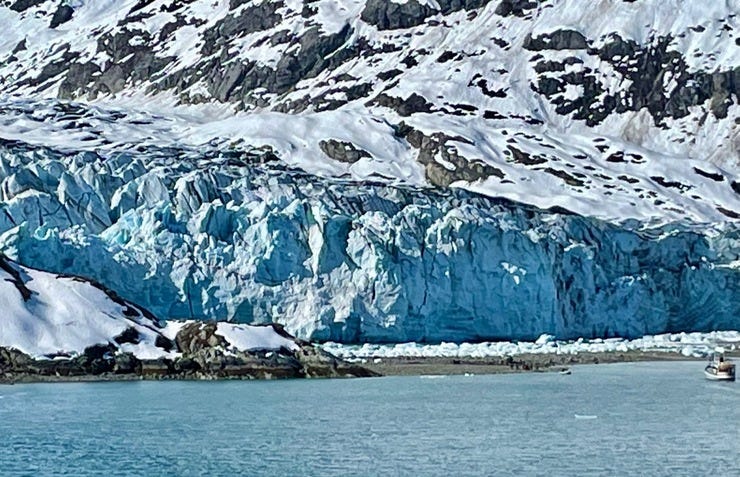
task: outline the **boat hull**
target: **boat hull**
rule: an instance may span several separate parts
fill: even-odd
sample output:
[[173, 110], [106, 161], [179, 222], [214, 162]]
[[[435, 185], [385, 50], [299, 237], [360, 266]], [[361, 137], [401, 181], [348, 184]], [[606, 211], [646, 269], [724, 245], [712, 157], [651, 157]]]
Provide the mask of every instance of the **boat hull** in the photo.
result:
[[731, 371], [719, 371], [712, 369], [705, 369], [704, 373], [706, 379], [714, 381], [735, 381], [735, 376], [734, 369]]

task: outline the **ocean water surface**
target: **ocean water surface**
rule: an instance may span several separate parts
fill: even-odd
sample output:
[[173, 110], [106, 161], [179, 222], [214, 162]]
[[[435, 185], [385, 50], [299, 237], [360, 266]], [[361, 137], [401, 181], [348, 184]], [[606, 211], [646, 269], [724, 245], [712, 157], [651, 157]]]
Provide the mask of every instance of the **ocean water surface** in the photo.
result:
[[687, 476], [713, 475], [740, 476], [740, 383], [713, 383], [702, 379], [702, 362], [662, 362], [575, 367], [569, 377], [557, 373], [445, 377], [391, 377], [374, 379], [212, 382], [148, 382], [37, 384], [0, 387], [0, 474], [5, 476], [116, 475], [168, 476], [172, 475], [319, 476], [465, 475], [528, 476], [622, 475]]

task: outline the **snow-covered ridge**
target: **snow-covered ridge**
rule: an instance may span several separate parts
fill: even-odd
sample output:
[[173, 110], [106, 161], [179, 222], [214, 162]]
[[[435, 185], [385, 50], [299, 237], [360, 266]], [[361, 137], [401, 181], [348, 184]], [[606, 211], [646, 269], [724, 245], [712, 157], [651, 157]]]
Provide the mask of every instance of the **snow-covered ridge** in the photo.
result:
[[[91, 281], [72, 276], [62, 276], [21, 266], [0, 255], [0, 308], [3, 314], [0, 318], [0, 347], [13, 348], [34, 357], [72, 356], [80, 354], [90, 346], [111, 344], [121, 352], [130, 353], [140, 359], [154, 359], [164, 357], [174, 357], [179, 354], [173, 342], [177, 333], [190, 322], [169, 322], [163, 325], [148, 311], [121, 298], [113, 292]], [[272, 326], [252, 326], [218, 322], [216, 334], [224, 338], [229, 350], [244, 352], [263, 350], [298, 349], [296, 342], [280, 334]]]
[[372, 344], [356, 345], [347, 345], [335, 343], [326, 343], [321, 346], [333, 355], [349, 360], [362, 360], [390, 358], [438, 357], [459, 358], [478, 358], [514, 356], [525, 354], [563, 354], [627, 352], [632, 351], [678, 353], [688, 357], [704, 357], [711, 353], [717, 345], [722, 345], [726, 350], [733, 351], [740, 348], [740, 331], [726, 331], [706, 333], [680, 333], [646, 336], [630, 340], [620, 338], [560, 341], [549, 335], [544, 335], [534, 342], [443, 343], [437, 344], [402, 343], [391, 345]]
[[[641, 0], [636, 2], [576, 0], [526, 2], [509, 0], [394, 2], [387, 0], [250, 1], [230, 0], [76, 1], [63, 8], [53, 0], [5, 1], [0, 13], [5, 35], [0, 41], [0, 90], [22, 100], [61, 97], [118, 108], [115, 114], [77, 116], [67, 111], [43, 112], [54, 105], [29, 104], [30, 113], [19, 114], [16, 100], [0, 99], [3, 137], [52, 146], [66, 138], [77, 148], [119, 150], [127, 146], [122, 139], [165, 147], [208, 144], [245, 150], [269, 147], [281, 161], [317, 175], [457, 187], [544, 207], [559, 206], [575, 212], [618, 221], [630, 218], [663, 222], [684, 219], [702, 222], [732, 221], [740, 218], [740, 135], [736, 124], [740, 67], [737, 7], [733, 1]], [[146, 109], [156, 117], [130, 121], [141, 115]]]
[[[71, 276], [61, 276], [20, 266], [0, 255], [0, 307], [4, 311], [0, 320], [0, 346], [15, 348], [25, 353], [36, 356], [80, 353], [88, 346], [117, 340], [122, 341], [120, 348], [138, 355], [147, 356], [164, 352], [156, 344], [156, 338], [161, 335], [160, 325], [149, 312], [117, 297], [114, 293], [88, 281]], [[133, 334], [135, 343], [127, 342], [126, 333]]]

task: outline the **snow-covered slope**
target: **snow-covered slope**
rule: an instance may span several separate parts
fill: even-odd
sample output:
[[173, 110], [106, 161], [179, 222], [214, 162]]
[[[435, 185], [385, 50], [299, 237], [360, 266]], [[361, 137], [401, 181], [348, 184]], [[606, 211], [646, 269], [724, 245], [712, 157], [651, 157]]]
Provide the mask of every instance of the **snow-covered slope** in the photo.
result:
[[0, 346], [17, 348], [25, 353], [39, 356], [82, 352], [86, 347], [97, 344], [120, 341], [124, 350], [142, 356], [157, 355], [165, 351], [154, 344], [161, 333], [160, 327], [151, 313], [124, 300], [100, 285], [72, 276], [61, 276], [20, 266], [0, 255], [0, 307], [3, 311], [0, 320]]
[[[48, 137], [73, 136], [86, 148], [120, 149], [121, 143], [171, 145], [228, 145], [241, 149], [268, 147], [284, 162], [321, 175], [461, 187], [544, 207], [560, 206], [578, 213], [610, 219], [725, 221], [740, 218], [740, 146], [737, 87], [740, 82], [738, 3], [734, 0], [699, 2], [687, 0], [561, 0], [441, 0], [430, 2], [378, 0], [253, 1], [241, 0], [100, 0], [90, 1], [6, 0], [0, 10], [0, 91], [24, 98], [66, 98], [124, 107], [101, 115], [52, 110], [53, 121], [43, 106], [2, 100], [3, 138], [24, 138], [47, 145]], [[171, 112], [173, 104], [198, 104], [203, 107]], [[144, 119], [141, 109], [155, 113]]]
[[74, 0], [0, 0], [0, 250], [27, 266], [92, 277], [165, 319], [227, 318], [244, 323], [280, 322], [299, 337], [341, 341], [425, 341], [535, 338], [543, 332], [566, 338], [740, 328], [740, 179], [738, 6], [736, 1], [448, 0], [424, 1]]
[[[0, 320], [0, 347], [13, 348], [35, 357], [71, 356], [81, 353], [90, 346], [111, 344], [121, 352], [130, 353], [141, 359], [178, 356], [174, 341], [179, 330], [190, 322], [169, 322], [164, 326], [148, 311], [121, 298], [114, 292], [95, 282], [74, 276], [58, 275], [21, 266], [0, 255], [0, 306], [2, 313]], [[216, 334], [223, 338], [225, 343], [237, 351], [298, 349], [294, 341], [278, 333], [271, 326], [254, 326], [217, 323]]]

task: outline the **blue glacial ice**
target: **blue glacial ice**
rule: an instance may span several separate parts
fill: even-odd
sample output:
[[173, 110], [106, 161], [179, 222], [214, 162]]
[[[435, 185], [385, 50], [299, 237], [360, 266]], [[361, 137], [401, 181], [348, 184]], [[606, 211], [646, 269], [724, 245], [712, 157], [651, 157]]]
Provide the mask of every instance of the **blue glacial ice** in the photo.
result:
[[570, 214], [547, 211], [456, 190], [419, 189], [319, 178], [274, 166], [254, 164], [242, 154], [203, 154], [185, 159], [175, 151], [112, 154], [106, 158], [90, 152], [66, 153], [8, 142], [0, 145], [0, 250], [27, 266], [93, 278], [164, 319], [226, 319], [246, 323], [281, 322], [298, 337], [349, 343], [358, 342], [457, 341], [534, 339], [546, 332], [562, 340], [579, 337], [633, 337], [658, 333], [740, 328], [740, 227], [729, 223], [706, 230], [686, 223], [641, 230], [641, 224], [612, 224]]

